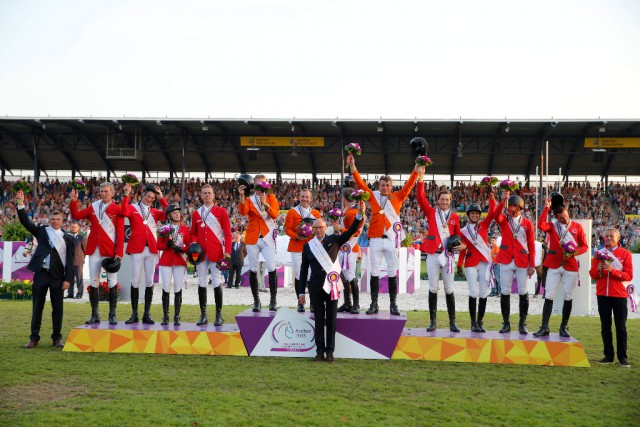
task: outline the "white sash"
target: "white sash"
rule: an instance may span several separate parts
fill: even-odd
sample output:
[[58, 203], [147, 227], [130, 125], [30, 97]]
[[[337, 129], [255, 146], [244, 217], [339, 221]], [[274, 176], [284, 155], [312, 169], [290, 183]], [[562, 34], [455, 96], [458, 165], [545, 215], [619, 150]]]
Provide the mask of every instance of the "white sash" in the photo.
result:
[[395, 239], [395, 244], [396, 248], [400, 246], [401, 243], [406, 237], [401, 221], [398, 214], [395, 210], [392, 203], [390, 203], [388, 198], [383, 207], [381, 204], [381, 195], [379, 191], [374, 191], [373, 193], [376, 200], [383, 210], [384, 213], [391, 224], [391, 228], [385, 230], [385, 235], [391, 239]]
[[[349, 269], [350, 267], [348, 259], [349, 253], [350, 255], [353, 250], [358, 241], [359, 236], [354, 235], [357, 233], [353, 233], [355, 234], [345, 243], [341, 246], [340, 250], [343, 254], [343, 261], [341, 265], [342, 269], [343, 268]], [[359, 230], [364, 226], [364, 220], [361, 224]], [[345, 212], [350, 209], [350, 206]], [[354, 206], [356, 205], [352, 205], [352, 207]], [[343, 225], [344, 227], [344, 222]]]
[[310, 218], [314, 220], [316, 219], [318, 219], [313, 216], [313, 209], [310, 205], [309, 210], [309, 214], [305, 217], [303, 214], [302, 208], [301, 205], [299, 205], [293, 208], [300, 216], [303, 220], [306, 218]]
[[105, 206], [102, 214], [102, 218], [100, 218], [100, 204], [103, 202], [99, 200], [91, 204], [92, 208], [98, 220], [99, 224], [105, 233], [109, 236], [111, 240], [115, 243], [116, 239], [116, 230], [115, 226], [113, 222], [106, 212], [108, 208], [112, 202]]
[[332, 300], [336, 300], [340, 298], [340, 293], [343, 289], [343, 285], [340, 276], [342, 269], [337, 258], [336, 261], [332, 261], [326, 250], [318, 239], [314, 238], [309, 243], [310, 250], [316, 258], [320, 265], [327, 274], [323, 286], [323, 290], [330, 295]]
[[[513, 237], [521, 244], [524, 250], [528, 253], [529, 253], [529, 251], [526, 237], [526, 233], [524, 227], [522, 227], [522, 221], [525, 219], [520, 216], [520, 226], [517, 232], [514, 236], [509, 220], [508, 222], [507, 220], [509, 228], [512, 233]], [[515, 220], [512, 222], [516, 222]]]
[[[171, 226], [173, 230], [171, 236], [174, 243], [176, 247], [182, 247], [183, 245], [183, 237], [181, 233], [180, 232], [180, 224], [176, 225], [172, 224]], [[178, 254], [186, 261], [186, 255], [187, 254], [183, 253]]]
[[[554, 219], [552, 219], [551, 222], [555, 231], [556, 235], [557, 235], [561, 246], [565, 243], [572, 242], [577, 248], [578, 245], [569, 229], [568, 231], [567, 229], [571, 226], [571, 222], [565, 226]], [[565, 230], [566, 232], [563, 238], [558, 233], [558, 224], [563, 232], [563, 234]]]
[[[223, 254], [225, 251], [225, 245], [224, 234], [221, 226], [215, 215], [209, 212], [205, 219], [205, 214], [206, 210], [204, 205], [199, 209], [199, 213], [201, 218], [207, 225], [218, 239], [223, 249]], [[213, 205], [211, 209], [213, 209]]]
[[472, 236], [469, 228], [472, 224], [469, 224], [461, 230], [462, 234], [469, 240], [485, 259], [486, 262], [491, 262], [492, 258], [491, 255], [491, 250], [480, 234], [478, 233], [475, 240]]
[[268, 235], [262, 237], [265, 242], [270, 246], [275, 248], [276, 241], [277, 231], [274, 220], [270, 217], [267, 211], [256, 201], [256, 196], [250, 198], [251, 202], [252, 202], [256, 209], [260, 214], [262, 218], [265, 222], [269, 230]]
[[145, 216], [140, 205], [138, 204], [133, 205], [133, 206], [140, 215], [145, 222], [147, 227], [148, 227], [151, 232], [152, 236], [156, 239], [157, 233], [157, 225], [155, 219], [152, 214], [151, 212], [151, 208], [149, 206], [148, 211], [148, 215], [146, 221], [145, 220]]
[[63, 238], [64, 233], [60, 230], [55, 230], [51, 227], [49, 225], [46, 229], [49, 239], [50, 246], [52, 246], [56, 249], [64, 267], [66, 268], [66, 243]]
[[[611, 267], [614, 269], [622, 272], [623, 270], [623, 266], [621, 262], [608, 248], [604, 247], [602, 250], [606, 252], [613, 258], [613, 262], [611, 263]], [[633, 282], [630, 281], [622, 281], [623, 286], [627, 287], [627, 286]]]

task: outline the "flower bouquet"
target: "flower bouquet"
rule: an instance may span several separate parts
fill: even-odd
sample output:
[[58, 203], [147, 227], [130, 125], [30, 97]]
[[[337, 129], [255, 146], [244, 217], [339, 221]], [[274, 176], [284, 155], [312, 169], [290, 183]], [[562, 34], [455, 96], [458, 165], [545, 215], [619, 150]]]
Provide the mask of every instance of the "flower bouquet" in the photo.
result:
[[426, 167], [431, 165], [433, 163], [431, 159], [427, 156], [426, 155], [422, 156], [418, 156], [415, 161], [415, 164], [418, 166]]
[[273, 189], [271, 185], [266, 181], [262, 181], [258, 183], [256, 183], [254, 188], [261, 191], [266, 194], [270, 194], [271, 193]]
[[519, 185], [516, 183], [510, 180], [502, 180], [499, 185], [503, 190], [508, 191], [514, 191], [519, 189]]
[[601, 262], [602, 262], [607, 265], [611, 264], [614, 260], [612, 256], [606, 251], [602, 250], [599, 250], [595, 252], [595, 258]]
[[121, 179], [123, 183], [128, 183], [132, 185], [133, 186], [139, 184], [139, 180], [135, 174], [131, 173], [127, 173], [127, 174], [122, 175]]
[[85, 191], [87, 190], [87, 186], [86, 185], [81, 179], [74, 179], [70, 184], [71, 187], [77, 191]]
[[217, 269], [221, 271], [225, 271], [230, 269], [231, 267], [231, 262], [230, 258], [223, 258], [217, 262], [216, 265]]
[[364, 201], [368, 201], [370, 197], [370, 193], [366, 191], [360, 189], [356, 189], [351, 195], [349, 198], [349, 201], [359, 201], [357, 202]]
[[361, 146], [357, 143], [351, 143], [347, 145], [344, 148], [347, 153], [351, 155], [361, 155], [362, 151]]
[[303, 222], [301, 222], [297, 228], [297, 232], [300, 237], [306, 238], [310, 237], [312, 234], [312, 227], [309, 223]]
[[162, 225], [157, 231], [158, 236], [163, 238], [167, 238], [172, 234], [173, 230], [173, 228], [169, 225]]
[[499, 182], [498, 178], [489, 176], [485, 176], [481, 181], [479, 184], [479, 187], [485, 187], [490, 188]]
[[[571, 241], [567, 241], [562, 244], [564, 254], [566, 254], [570, 256], [573, 256], [576, 252], [578, 248], [576, 244], [575, 243]], [[566, 257], [563, 257], [563, 259], [561, 263], [561, 267], [564, 265]]]
[[15, 193], [22, 191], [25, 193], [29, 193], [31, 191], [31, 187], [29, 183], [25, 180], [21, 178], [16, 182], [14, 183], [12, 187], [12, 191]]
[[328, 212], [327, 211], [327, 215], [330, 220], [333, 221], [339, 220], [343, 215], [344, 217], [344, 212], [339, 208], [335, 207]]

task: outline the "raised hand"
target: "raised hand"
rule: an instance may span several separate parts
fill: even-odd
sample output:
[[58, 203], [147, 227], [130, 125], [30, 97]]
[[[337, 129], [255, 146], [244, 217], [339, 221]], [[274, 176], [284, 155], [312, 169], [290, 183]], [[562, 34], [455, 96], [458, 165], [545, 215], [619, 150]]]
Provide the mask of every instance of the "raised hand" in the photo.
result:
[[70, 197], [72, 201], [74, 201], [78, 199], [78, 194], [77, 190], [73, 189], [72, 189], [70, 193]]
[[125, 196], [129, 196], [131, 192], [131, 184], [129, 183], [125, 183], [123, 187], [123, 191]]
[[21, 190], [17, 192], [15, 198], [16, 205], [22, 206], [23, 204], [24, 206], [24, 194], [22, 190]]

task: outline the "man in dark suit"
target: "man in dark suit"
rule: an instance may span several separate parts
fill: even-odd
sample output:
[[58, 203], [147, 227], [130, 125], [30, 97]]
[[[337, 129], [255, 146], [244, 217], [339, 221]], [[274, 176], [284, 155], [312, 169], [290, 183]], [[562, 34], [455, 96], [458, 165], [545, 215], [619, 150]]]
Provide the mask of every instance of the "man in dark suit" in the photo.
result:
[[79, 233], [80, 228], [78, 222], [74, 221], [71, 226], [70, 233], [74, 240], [74, 244], [75, 252], [73, 266], [73, 274], [70, 286], [65, 297], [66, 298], [74, 298], [74, 283], [77, 288], [75, 299], [81, 299], [83, 292], [83, 266], [85, 262], [85, 258], [87, 241], [87, 237]]
[[24, 203], [24, 193], [19, 190], [15, 199], [18, 210], [18, 217], [23, 226], [37, 239], [39, 244], [28, 265], [28, 269], [34, 272], [34, 276], [32, 292], [32, 308], [31, 331], [30, 341], [24, 347], [30, 350], [38, 345], [40, 338], [39, 334], [41, 325], [43, 311], [46, 300], [47, 291], [50, 290], [50, 294], [52, 309], [53, 331], [51, 336], [54, 347], [63, 348], [61, 331], [63, 315], [63, 291], [69, 288], [73, 273], [74, 245], [73, 238], [61, 230], [63, 219], [61, 212], [52, 212], [49, 216], [49, 227], [37, 226], [28, 219]]
[[[242, 241], [242, 237], [240, 233], [234, 231], [233, 235], [233, 239], [231, 257], [231, 267], [229, 270], [228, 283], [227, 288], [235, 287], [238, 290], [241, 277], [241, 271], [244, 264], [244, 260], [247, 255], [246, 245]], [[235, 278], [235, 284], [234, 281], [234, 276]]]
[[[339, 293], [334, 290], [337, 282], [338, 284], [341, 270], [340, 265], [336, 262], [340, 248], [345, 243], [358, 231], [363, 220], [366, 207], [364, 202], [360, 202], [360, 210], [350, 228], [341, 234], [337, 234], [341, 228], [339, 223], [335, 220], [334, 225], [335, 234], [325, 235], [327, 226], [323, 219], [315, 219], [312, 229], [315, 237], [303, 246], [300, 279], [296, 290], [299, 304], [305, 304], [305, 289], [309, 280], [309, 294], [313, 296], [315, 319], [315, 341], [317, 354], [313, 360], [317, 362], [326, 360], [331, 363], [336, 362], [334, 357], [337, 309]], [[324, 332], [325, 317], [327, 333], [325, 342]], [[308, 279], [308, 270], [310, 266], [311, 274]], [[336, 277], [332, 282], [331, 277]]]

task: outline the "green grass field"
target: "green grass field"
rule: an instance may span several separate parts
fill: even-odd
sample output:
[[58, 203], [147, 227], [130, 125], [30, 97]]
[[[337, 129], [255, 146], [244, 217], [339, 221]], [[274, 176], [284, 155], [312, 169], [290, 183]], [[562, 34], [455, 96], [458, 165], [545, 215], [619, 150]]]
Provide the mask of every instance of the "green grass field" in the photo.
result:
[[[337, 364], [313, 363], [306, 359], [227, 357], [165, 355], [64, 353], [51, 347], [50, 305], [45, 308], [41, 345], [33, 350], [22, 349], [28, 340], [31, 303], [0, 301], [3, 324], [1, 331], [0, 426], [75, 425], [79, 426], [166, 425], [195, 426], [242, 425], [435, 425], [579, 425], [639, 425], [640, 383], [640, 320], [628, 321], [630, 369], [621, 368], [618, 364], [601, 366], [593, 362], [603, 356], [598, 318], [572, 318], [571, 331], [584, 344], [592, 368], [571, 368], [407, 361], [338, 360]], [[72, 327], [83, 323], [89, 312], [88, 304], [65, 304], [63, 340]], [[426, 312], [409, 312], [407, 327], [423, 327], [426, 323]], [[233, 316], [247, 307], [224, 307], [227, 323], [234, 323]], [[489, 329], [499, 328], [499, 315], [488, 314], [484, 325]], [[197, 319], [196, 306], [184, 306], [183, 319]], [[539, 325], [540, 316], [530, 316], [530, 330]], [[154, 307], [153, 317], [160, 319], [160, 307]], [[106, 305], [101, 303], [101, 310], [106, 316]]]

